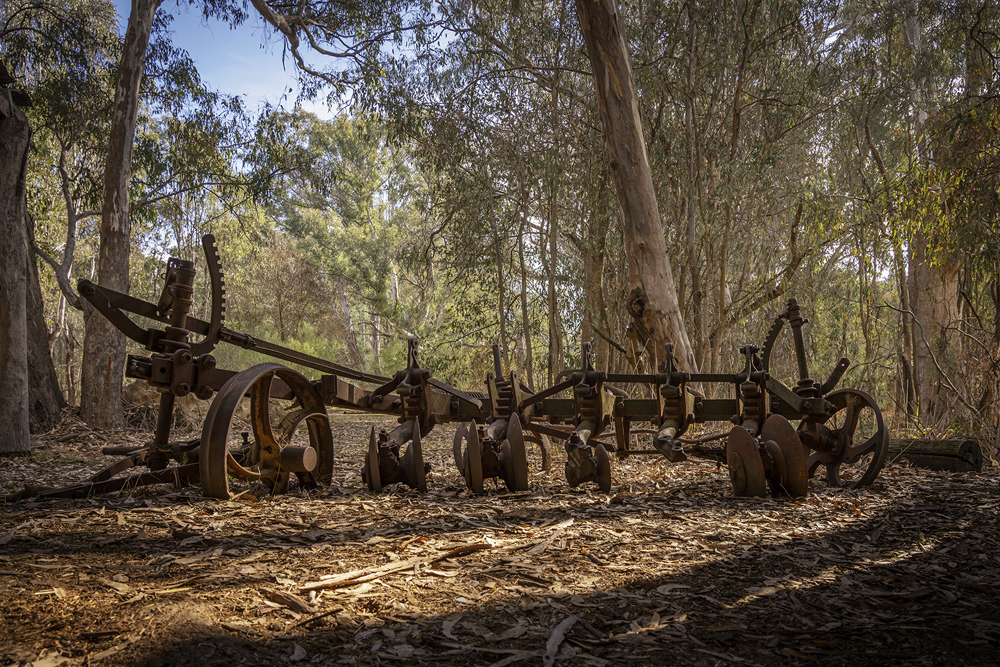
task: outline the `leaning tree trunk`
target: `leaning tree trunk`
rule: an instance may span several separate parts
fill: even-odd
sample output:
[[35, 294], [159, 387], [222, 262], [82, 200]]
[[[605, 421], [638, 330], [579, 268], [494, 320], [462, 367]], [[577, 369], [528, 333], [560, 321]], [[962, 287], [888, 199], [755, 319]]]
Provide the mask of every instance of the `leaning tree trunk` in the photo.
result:
[[28, 376], [26, 310], [27, 268], [26, 244], [24, 240], [23, 207], [26, 169], [30, 130], [27, 118], [10, 100], [10, 96], [6, 89], [0, 89], [0, 93], [4, 98], [0, 103], [0, 240], [0, 309], [0, 426], [0, 454], [30, 453], [28, 398]]
[[637, 325], [648, 332], [646, 349], [658, 367], [663, 365], [663, 347], [665, 342], [673, 342], [675, 361], [680, 369], [697, 373], [697, 365], [683, 321], [659, 213], [639, 112], [635, 87], [625, 40], [623, 19], [614, 0], [577, 0], [578, 15], [592, 68], [604, 135], [610, 154], [612, 171], [621, 211], [630, 285], [629, 310]]
[[[152, 23], [161, 0], [133, 0], [117, 77], [114, 103], [104, 181], [104, 202], [101, 221], [98, 284], [113, 290], [127, 293], [129, 289], [130, 211], [128, 187], [131, 176], [131, 164], [139, 101], [139, 92]], [[91, 311], [86, 319], [83, 368], [81, 375], [81, 417], [90, 424], [106, 428], [119, 428], [123, 425], [122, 402], [122, 384], [125, 355], [125, 337], [103, 317]]]

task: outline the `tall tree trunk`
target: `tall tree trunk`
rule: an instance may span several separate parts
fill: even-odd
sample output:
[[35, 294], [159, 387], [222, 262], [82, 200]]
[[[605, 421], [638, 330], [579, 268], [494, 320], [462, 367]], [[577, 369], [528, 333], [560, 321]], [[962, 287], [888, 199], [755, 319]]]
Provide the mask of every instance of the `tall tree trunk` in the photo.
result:
[[522, 321], [522, 332], [525, 349], [525, 381], [529, 388], [534, 389], [532, 340], [531, 325], [528, 313], [527, 284], [527, 272], [524, 254], [524, 239], [525, 227], [527, 219], [526, 202], [527, 193], [522, 187], [522, 202], [521, 221], [518, 233], [519, 264], [521, 279], [521, 292], [520, 296]]
[[697, 365], [701, 369], [705, 360], [705, 332], [703, 306], [703, 294], [701, 282], [701, 270], [697, 242], [697, 217], [698, 197], [695, 123], [694, 118], [694, 69], [696, 34], [697, 29], [693, 16], [693, 4], [688, 4], [688, 27], [685, 108], [685, 126], [687, 142], [687, 183], [688, 187], [686, 213], [686, 240], [691, 291], [691, 300], [695, 331], [694, 352]]
[[915, 375], [914, 352], [916, 347], [914, 341], [910, 300], [909, 296], [906, 263], [900, 242], [893, 241], [893, 247], [895, 272], [901, 312], [900, 321], [901, 325], [902, 349], [900, 357], [901, 377], [900, 398], [907, 417], [915, 417], [917, 413], [917, 388]]
[[947, 385], [956, 380], [953, 363], [957, 355], [953, 333], [960, 318], [958, 295], [960, 266], [953, 258], [933, 262], [926, 235], [919, 230], [910, 240], [910, 253], [909, 298], [915, 321], [915, 366], [920, 369], [917, 378], [921, 423], [928, 427], [944, 426], [949, 418], [951, 408], [958, 399]]
[[4, 88], [0, 88], [0, 95], [4, 96], [0, 103], [0, 240], [0, 310], [0, 426], [0, 454], [18, 454], [30, 452], [28, 361], [26, 307], [27, 273], [28, 262], [26, 249], [23, 205], [30, 129], [27, 118], [11, 101], [10, 93]]
[[[139, 102], [140, 87], [152, 23], [161, 0], [133, 0], [118, 70], [104, 181], [104, 200], [101, 218], [98, 284], [122, 292], [129, 292], [130, 208], [128, 188], [131, 176], [131, 165]], [[121, 392], [125, 357], [125, 337], [107, 320], [91, 311], [86, 318], [83, 370], [81, 376], [81, 417], [90, 424], [106, 428], [120, 428], [123, 423]]]
[[342, 276], [338, 276], [337, 289], [341, 311], [344, 322], [344, 327], [346, 343], [349, 355], [353, 362], [359, 368], [363, 366], [364, 360], [359, 347], [349, 304]]
[[381, 373], [381, 349], [380, 316], [374, 313], [370, 313], [371, 319], [371, 338], [370, 340], [373, 359], [373, 366], [378, 373]]
[[549, 208], [548, 243], [548, 332], [549, 336], [548, 347], [548, 385], [554, 384], [555, 378], [563, 369], [563, 361], [564, 357], [562, 335], [559, 319], [558, 304], [555, 283], [558, 260], [557, 253], [558, 219], [555, 210], [555, 192], [550, 197]]
[[555, 286], [558, 263], [558, 228], [559, 224], [557, 207], [558, 197], [558, 178], [556, 157], [559, 153], [560, 145], [558, 118], [559, 90], [559, 77], [557, 73], [552, 85], [550, 109], [552, 133], [551, 157], [548, 168], [549, 193], [548, 214], [548, 332], [549, 336], [548, 349], [548, 385], [555, 383], [555, 378], [563, 369], [563, 346], [558, 314], [558, 303]]
[[[29, 424], [32, 432], [44, 432], [56, 425], [60, 419], [62, 410], [66, 405], [59, 383], [50, 348], [50, 337], [44, 314], [44, 304], [39, 281], [38, 268], [34, 252], [34, 232], [31, 218], [27, 214], [27, 203], [22, 199], [26, 245], [26, 276], [27, 280], [26, 311], [29, 399]], [[64, 305], [66, 300], [60, 299]]]
[[591, 341], [591, 348], [596, 369], [604, 371], [608, 370], [611, 346], [594, 331], [598, 327], [603, 327], [603, 333], [610, 336], [607, 326], [607, 320], [603, 285], [606, 250], [606, 237], [610, 221], [601, 204], [607, 182], [606, 173], [597, 187], [588, 218], [587, 235], [584, 241], [583, 259], [584, 267], [584, 291], [585, 295], [583, 329], [583, 341]]
[[[914, 318], [914, 359], [921, 423], [926, 427], [944, 426], [950, 416], [951, 406], [958, 400], [950, 386], [953, 361], [958, 357], [953, 348], [953, 332], [959, 317], [959, 264], [954, 256], [936, 256], [932, 246], [933, 240], [927, 231], [928, 219], [919, 219], [915, 221], [915, 230], [909, 241], [909, 299]], [[926, 166], [932, 158], [925, 131], [931, 94], [926, 77], [921, 71], [922, 35], [919, 0], [910, 0], [905, 25], [905, 39], [911, 51], [910, 108], [916, 162]]]
[[505, 286], [503, 270], [503, 260], [502, 245], [500, 235], [500, 230], [497, 230], [496, 253], [496, 262], [498, 286], [497, 299], [497, 307], [499, 326], [499, 344], [502, 364], [505, 371], [509, 366], [508, 346], [506, 322], [506, 303]]
[[666, 342], [673, 342], [675, 362], [681, 370], [697, 372], [697, 363], [683, 322], [659, 212], [638, 107], [635, 86], [626, 45], [623, 19], [614, 0], [577, 0], [578, 16], [592, 68], [604, 136], [610, 153], [611, 167], [620, 206], [629, 275], [628, 309], [636, 324], [648, 332], [646, 349], [658, 367], [663, 365], [663, 347]]

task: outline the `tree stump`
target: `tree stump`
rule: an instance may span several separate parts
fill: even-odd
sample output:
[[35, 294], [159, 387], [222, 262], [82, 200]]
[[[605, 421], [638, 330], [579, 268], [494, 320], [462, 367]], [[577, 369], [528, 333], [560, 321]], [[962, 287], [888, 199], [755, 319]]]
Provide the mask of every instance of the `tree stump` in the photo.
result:
[[905, 459], [915, 466], [935, 470], [941, 470], [957, 472], [981, 472], [983, 463], [982, 449], [978, 441], [971, 439], [954, 438], [950, 439], [912, 439], [890, 440], [889, 447], [889, 458], [893, 461]]

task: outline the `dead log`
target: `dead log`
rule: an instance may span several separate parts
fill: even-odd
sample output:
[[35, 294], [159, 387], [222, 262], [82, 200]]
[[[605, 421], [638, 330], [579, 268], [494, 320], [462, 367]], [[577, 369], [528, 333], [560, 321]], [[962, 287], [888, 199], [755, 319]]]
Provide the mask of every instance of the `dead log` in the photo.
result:
[[949, 439], [911, 439], [889, 440], [889, 458], [893, 461], [903, 459], [918, 467], [957, 472], [981, 472], [983, 463], [982, 449], [978, 441], [970, 439], [953, 438]]

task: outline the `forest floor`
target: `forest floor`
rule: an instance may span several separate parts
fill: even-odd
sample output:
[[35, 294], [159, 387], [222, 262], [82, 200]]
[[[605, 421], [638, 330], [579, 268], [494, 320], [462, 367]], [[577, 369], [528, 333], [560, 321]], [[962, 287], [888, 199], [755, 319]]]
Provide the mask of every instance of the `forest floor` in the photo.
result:
[[[996, 467], [981, 474], [942, 473], [890, 465], [869, 489], [832, 489], [814, 478], [806, 500], [733, 498], [725, 468], [693, 460], [676, 465], [640, 457], [613, 462], [614, 492], [603, 495], [592, 485], [570, 490], [562, 472], [564, 453], [554, 450], [552, 470], [542, 472], [533, 453], [530, 492], [512, 494], [499, 487], [482, 497], [470, 497], [451, 457], [453, 427], [436, 429], [424, 442], [424, 456], [433, 466], [425, 496], [401, 487], [375, 497], [366, 491], [359, 476], [370, 420], [334, 423], [337, 458], [334, 485], [318, 492], [221, 502], [202, 498], [199, 489], [159, 486], [82, 500], [29, 501], [0, 506], [0, 665], [474, 664], [483, 665], [995, 665], [1000, 647], [1000, 497]], [[100, 447], [144, 440], [140, 432], [104, 433], [67, 419], [58, 429], [37, 439], [31, 458], [0, 459], [0, 494], [15, 491], [27, 483], [68, 484], [109, 463]]]

